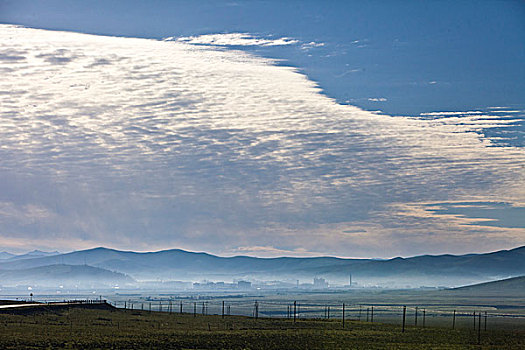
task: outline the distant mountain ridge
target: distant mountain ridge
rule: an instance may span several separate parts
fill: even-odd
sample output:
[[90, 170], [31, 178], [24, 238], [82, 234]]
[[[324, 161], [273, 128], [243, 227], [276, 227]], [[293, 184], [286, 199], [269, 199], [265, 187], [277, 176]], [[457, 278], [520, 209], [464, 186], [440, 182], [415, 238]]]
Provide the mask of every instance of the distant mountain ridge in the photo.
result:
[[27, 259], [50, 256], [62, 254], [58, 251], [51, 252], [47, 252], [39, 250], [34, 250], [27, 253], [18, 255], [7, 253], [11, 255], [8, 259], [12, 260]]
[[287, 257], [273, 258], [260, 258], [244, 256], [221, 257], [205, 253], [190, 252], [178, 249], [141, 253], [130, 251], [121, 251], [102, 247], [62, 254], [27, 259], [7, 260], [0, 261], [0, 269], [7, 270], [26, 269], [52, 265], [87, 265], [128, 275], [140, 280], [162, 279], [167, 280], [196, 280], [204, 278], [220, 280], [226, 280], [234, 278], [277, 279], [310, 279], [318, 275], [333, 280], [347, 281], [351, 273], [354, 279], [390, 281], [397, 283], [402, 280], [416, 279], [423, 282], [437, 283], [441, 281], [456, 280], [461, 284], [525, 275], [525, 246], [517, 248], [482, 254], [452, 255], [425, 255], [406, 258], [396, 258], [385, 260], [361, 259], [347, 259], [331, 257], [296, 258]]
[[13, 257], [17, 255], [7, 252], [3, 251], [5, 252], [0, 252], [0, 260], [8, 259]]

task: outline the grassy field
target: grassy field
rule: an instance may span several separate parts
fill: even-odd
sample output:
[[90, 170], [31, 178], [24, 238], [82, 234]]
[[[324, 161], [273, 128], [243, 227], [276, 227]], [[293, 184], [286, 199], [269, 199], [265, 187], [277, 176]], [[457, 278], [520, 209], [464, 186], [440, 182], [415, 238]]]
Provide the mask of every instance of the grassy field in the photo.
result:
[[0, 315], [0, 348], [5, 349], [79, 348], [84, 349], [107, 348], [119, 349], [156, 348], [181, 349], [386, 349], [525, 349], [525, 330], [504, 331], [500, 330], [490, 330], [481, 334], [481, 346], [477, 345], [479, 335], [473, 330], [454, 330], [442, 328], [424, 328], [407, 327], [406, 332], [402, 333], [400, 327], [395, 325], [351, 321], [347, 322], [343, 330], [341, 320], [298, 320], [295, 324], [292, 320], [282, 319], [258, 319], [236, 316], [207, 316], [187, 314], [182, 315], [144, 311], [122, 310], [96, 310], [73, 309], [54, 313], [47, 313], [24, 315]]

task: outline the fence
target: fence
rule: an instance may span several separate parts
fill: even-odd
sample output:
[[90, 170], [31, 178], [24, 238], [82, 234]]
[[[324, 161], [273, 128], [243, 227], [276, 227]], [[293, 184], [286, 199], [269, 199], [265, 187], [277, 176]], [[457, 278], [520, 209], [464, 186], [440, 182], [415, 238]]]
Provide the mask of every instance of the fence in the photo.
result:
[[385, 305], [377, 304], [318, 303], [295, 301], [265, 301], [251, 300], [247, 301], [187, 300], [168, 299], [162, 300], [130, 300], [118, 301], [110, 303], [118, 308], [138, 310], [199, 315], [220, 315], [224, 317], [231, 315], [271, 318], [286, 318], [296, 322], [301, 319], [315, 319], [340, 320], [343, 326], [346, 321], [379, 322], [399, 325], [402, 332], [407, 327], [445, 327], [453, 329], [463, 329], [468, 328], [479, 331], [490, 329], [505, 328], [525, 328], [525, 314], [494, 312], [493, 308], [487, 307], [476, 308], [460, 306], [456, 307], [428, 306]]

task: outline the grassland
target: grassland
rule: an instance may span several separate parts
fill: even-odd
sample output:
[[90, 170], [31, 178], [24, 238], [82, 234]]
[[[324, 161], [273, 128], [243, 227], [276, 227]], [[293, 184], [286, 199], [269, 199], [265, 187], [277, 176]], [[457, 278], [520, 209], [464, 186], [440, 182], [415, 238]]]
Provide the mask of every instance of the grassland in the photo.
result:
[[525, 349], [525, 330], [490, 330], [481, 334], [481, 345], [478, 345], [478, 334], [474, 330], [437, 328], [428, 327], [422, 328], [408, 327], [403, 334], [399, 325], [347, 321], [343, 330], [341, 320], [299, 320], [295, 323], [286, 319], [256, 319], [239, 316], [205, 316], [188, 314], [184, 315], [132, 310], [96, 310], [72, 309], [58, 312], [23, 315], [0, 315], [0, 349], [51, 349], [62, 348], [95, 349], [99, 348], [126, 349], [271, 349], [496, 349]]

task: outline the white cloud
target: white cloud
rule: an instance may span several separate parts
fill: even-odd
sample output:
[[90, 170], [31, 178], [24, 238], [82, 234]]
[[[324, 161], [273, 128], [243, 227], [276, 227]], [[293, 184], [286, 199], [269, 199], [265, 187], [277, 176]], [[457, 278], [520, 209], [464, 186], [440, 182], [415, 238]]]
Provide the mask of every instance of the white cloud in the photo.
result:
[[443, 112], [432, 112], [422, 113], [419, 115], [426, 116], [449, 116], [462, 115], [479, 114], [483, 114], [483, 112], [481, 111], [445, 111]]
[[[340, 104], [322, 94], [316, 84], [292, 68], [274, 65], [273, 61], [241, 52], [181, 42], [109, 37], [0, 26], [0, 49], [25, 58], [3, 60], [2, 65], [10, 72], [0, 80], [0, 170], [0, 203], [10, 203], [0, 209], [1, 246], [53, 240], [61, 251], [92, 244], [140, 250], [176, 247], [214, 252], [231, 252], [240, 247], [269, 247], [286, 247], [288, 251], [325, 253], [347, 256], [421, 253], [429, 246], [447, 248], [438, 234], [429, 237], [428, 232], [437, 232], [449, 238], [456, 234], [454, 250], [468, 250], [494, 243], [504, 247], [523, 237], [523, 231], [486, 228], [470, 232], [456, 220], [447, 226], [436, 219], [422, 221], [405, 214], [407, 203], [472, 200], [523, 203], [523, 148], [491, 147], [492, 141], [479, 135], [480, 128], [505, 127], [508, 121], [482, 114], [450, 115], [446, 118], [391, 117]], [[264, 46], [272, 43], [243, 35], [223, 38], [224, 42], [253, 42]], [[361, 231], [357, 235], [343, 231]]]
[[377, 102], [384, 102], [388, 100], [385, 98], [368, 98], [368, 101]]
[[312, 42], [302, 44], [301, 47], [301, 49], [305, 50], [309, 50], [313, 48], [317, 48], [325, 46], [325, 44], [321, 42], [316, 42], [312, 41]]
[[274, 39], [272, 38], [258, 38], [248, 33], [229, 33], [225, 34], [208, 34], [196, 36], [182, 37], [177, 38], [171, 37], [164, 39], [164, 41], [174, 41], [192, 44], [224, 46], [279, 46], [296, 44], [300, 41], [291, 38], [283, 37]]

